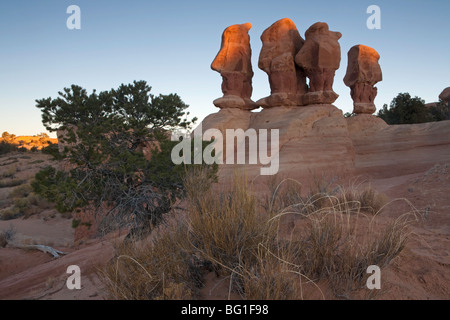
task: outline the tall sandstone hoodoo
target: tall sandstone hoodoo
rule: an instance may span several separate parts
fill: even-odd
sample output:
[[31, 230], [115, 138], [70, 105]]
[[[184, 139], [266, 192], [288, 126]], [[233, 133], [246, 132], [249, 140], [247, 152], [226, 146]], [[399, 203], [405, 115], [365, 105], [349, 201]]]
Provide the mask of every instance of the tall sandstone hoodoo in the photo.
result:
[[341, 55], [340, 46], [338, 41], [342, 35], [338, 32], [330, 31], [327, 23], [321, 22], [317, 22], [310, 27], [305, 33], [305, 42], [295, 58], [295, 62], [303, 69], [309, 79], [309, 92], [303, 98], [304, 105], [317, 104], [331, 104], [338, 98], [338, 94], [335, 93], [332, 88], [335, 74], [340, 65]]
[[344, 78], [344, 82], [351, 90], [351, 95], [354, 107], [353, 112], [357, 114], [373, 114], [376, 110], [374, 100], [377, 94], [377, 88], [373, 85], [382, 80], [382, 72], [379, 63], [380, 56], [377, 51], [370, 47], [363, 45], [356, 45], [349, 50], [348, 55], [348, 64], [346, 74]]
[[304, 42], [292, 20], [285, 18], [276, 22], [264, 31], [261, 37], [262, 47], [259, 58], [258, 67], [268, 74], [271, 91], [271, 95], [257, 101], [256, 104], [265, 108], [269, 107], [284, 106], [297, 106], [302, 105], [302, 97], [307, 92], [306, 77], [303, 71], [295, 63], [295, 57], [301, 48]]
[[215, 100], [214, 105], [220, 108], [237, 108], [247, 110], [258, 108], [250, 98], [252, 94], [252, 82], [253, 72], [251, 62], [251, 54], [250, 39], [248, 33], [252, 26], [250, 23], [232, 25], [225, 29], [222, 36], [221, 48], [211, 65], [212, 69], [220, 73], [222, 77], [222, 91], [224, 96]]

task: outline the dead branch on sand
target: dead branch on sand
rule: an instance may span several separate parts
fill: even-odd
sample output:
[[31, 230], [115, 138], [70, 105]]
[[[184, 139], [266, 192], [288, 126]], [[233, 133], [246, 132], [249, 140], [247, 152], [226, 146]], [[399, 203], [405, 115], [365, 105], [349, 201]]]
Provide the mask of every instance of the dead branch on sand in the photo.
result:
[[48, 246], [44, 245], [23, 245], [9, 244], [10, 246], [23, 249], [35, 250], [39, 250], [50, 254], [55, 258], [59, 258], [61, 254], [62, 255], [66, 255], [67, 253], [60, 251]]

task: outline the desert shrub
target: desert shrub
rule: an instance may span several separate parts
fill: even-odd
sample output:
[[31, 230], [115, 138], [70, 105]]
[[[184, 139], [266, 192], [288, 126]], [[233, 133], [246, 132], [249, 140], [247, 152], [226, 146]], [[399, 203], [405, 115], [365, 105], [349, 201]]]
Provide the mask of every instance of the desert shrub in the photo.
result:
[[76, 219], [72, 219], [72, 228], [75, 229], [80, 225], [81, 220]]
[[14, 206], [10, 207], [9, 207], [0, 211], [0, 219], [3, 220], [9, 220], [14, 219], [20, 216], [20, 212], [19, 209]]
[[15, 166], [11, 166], [11, 167], [2, 172], [2, 174], [0, 176], [2, 178], [13, 178], [16, 173], [17, 173], [17, 167]]
[[19, 161], [16, 157], [14, 158], [10, 157], [12, 158], [8, 158], [7, 161], [0, 164], [1, 167], [6, 166], [19, 162]]
[[16, 198], [21, 198], [28, 197], [32, 192], [32, 188], [30, 184], [25, 184], [18, 186], [12, 190], [9, 194], [9, 198], [15, 199]]
[[197, 177], [188, 176], [186, 181], [189, 194], [197, 193], [192, 202], [188, 197], [189, 205], [190, 240], [197, 250], [201, 252], [204, 259], [210, 261], [218, 271], [222, 271], [227, 276], [242, 263], [250, 263], [245, 260], [253, 260], [260, 244], [270, 241], [270, 237], [274, 235], [273, 227], [257, 208], [258, 204], [257, 199], [251, 191], [244, 177], [236, 176], [231, 190], [224, 190], [220, 192], [212, 189], [204, 190], [200, 193], [198, 186], [202, 184], [197, 182]]
[[447, 102], [446, 104], [444, 101], [440, 100], [437, 104], [428, 108], [429, 112], [431, 115], [433, 120], [435, 121], [439, 121], [450, 120], [450, 104]]
[[344, 198], [340, 200], [348, 205], [353, 204], [353, 208], [358, 211], [360, 210], [372, 214], [376, 214], [382, 211], [384, 207], [388, 202], [388, 197], [384, 194], [377, 191], [371, 187], [362, 187], [359, 189], [353, 189], [342, 191], [342, 195]]
[[0, 233], [0, 247], [5, 247], [8, 243], [12, 241], [17, 231], [16, 231], [15, 227], [11, 224], [6, 230], [2, 230]]
[[13, 202], [12, 200], [8, 198], [9, 199], [0, 199], [0, 209], [1, 209], [11, 206]]
[[2, 231], [0, 234], [0, 248], [4, 248], [8, 243], [8, 240], [7, 242], [6, 237], [4, 233]]
[[2, 248], [6, 247], [7, 244], [12, 241], [16, 232], [16, 230], [13, 225], [10, 225], [10, 226], [8, 229], [0, 231], [0, 248]]
[[409, 93], [399, 93], [392, 101], [388, 107], [386, 104], [380, 109], [377, 115], [389, 124], [408, 124], [430, 122], [448, 120], [450, 119], [450, 107], [442, 101], [439, 101], [436, 106], [426, 107], [424, 100], [418, 97], [412, 98]]
[[13, 144], [3, 140], [4, 141], [0, 141], [0, 155], [2, 155], [15, 151], [17, 151], [17, 145]]
[[51, 207], [50, 203], [41, 197], [33, 193], [32, 188], [30, 184], [22, 184], [13, 189], [9, 194], [8, 198], [12, 201], [12, 205], [4, 214], [7, 219], [11, 219], [16, 218], [20, 216], [24, 216], [26, 218], [38, 213], [43, 210]]
[[[362, 188], [360, 184], [357, 188], [347, 190], [340, 186], [329, 188], [332, 184], [325, 183], [326, 188], [319, 188], [321, 193], [309, 195], [305, 197], [298, 195], [294, 197], [298, 201], [291, 203], [285, 202], [286, 207], [280, 211], [277, 217], [281, 219], [287, 216], [296, 216], [296, 225], [289, 239], [288, 250], [293, 250], [296, 254], [289, 254], [293, 259], [289, 261], [290, 265], [298, 267], [297, 272], [307, 279], [318, 281], [326, 281], [334, 296], [348, 298], [351, 293], [364, 286], [367, 268], [371, 265], [377, 265], [382, 268], [398, 255], [404, 247], [408, 235], [407, 226], [418, 218], [418, 212], [413, 209], [388, 225], [384, 226], [377, 222], [376, 218], [387, 204], [386, 196], [369, 187]], [[285, 194], [281, 193], [275, 196], [287, 198]]]
[[92, 225], [92, 223], [88, 222], [83, 222], [80, 220], [76, 219], [72, 219], [72, 228], [76, 229], [77, 228], [80, 226], [86, 226], [89, 230]]
[[121, 243], [117, 249], [117, 258], [113, 259], [99, 274], [109, 293], [111, 298], [115, 299], [136, 300], [146, 300], [151, 299], [162, 300], [169, 299], [173, 300], [192, 299], [198, 297], [198, 288], [202, 286], [202, 278], [200, 274], [200, 267], [192, 249], [186, 239], [188, 231], [186, 223], [180, 221], [172, 223], [162, 223], [151, 239], [138, 243]]
[[45, 162], [45, 160], [39, 159], [35, 160], [34, 160], [29, 163], [31, 164], [37, 164]]
[[[25, 217], [23, 218], [28, 218], [32, 215], [37, 214], [39, 211], [37, 207], [36, 208], [37, 200], [32, 196], [28, 197], [22, 198], [15, 198], [13, 208], [14, 212], [17, 212], [16, 217], [23, 216]], [[32, 203], [33, 201], [35, 204], [34, 206]]]
[[24, 180], [20, 179], [2, 179], [4, 180], [0, 180], [0, 188], [6, 188], [18, 186], [24, 183]]
[[14, 200], [14, 206], [18, 209], [20, 213], [22, 213], [29, 207], [30, 203], [28, 199], [29, 198], [18, 198]]

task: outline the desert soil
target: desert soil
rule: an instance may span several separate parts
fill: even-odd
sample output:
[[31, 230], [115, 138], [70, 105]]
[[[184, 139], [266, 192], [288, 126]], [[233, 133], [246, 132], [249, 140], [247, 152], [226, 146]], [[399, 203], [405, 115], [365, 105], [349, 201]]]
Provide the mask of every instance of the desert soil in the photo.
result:
[[[433, 164], [426, 163], [414, 172], [405, 174], [394, 168], [386, 175], [374, 175], [369, 181], [374, 188], [386, 194], [391, 199], [407, 199], [410, 203], [404, 200], [394, 200], [384, 214], [394, 219], [399, 213], [410, 210], [410, 204], [422, 212], [425, 217], [411, 227], [413, 232], [404, 250], [388, 267], [382, 270], [382, 289], [376, 297], [378, 299], [450, 299], [450, 217], [448, 213], [450, 208], [450, 161], [446, 162], [441, 157]], [[47, 210], [26, 219], [20, 218], [0, 222], [0, 231], [13, 227], [16, 231], [13, 243], [49, 245], [68, 254], [56, 259], [47, 253], [17, 248], [9, 244], [4, 248], [0, 248], [0, 299], [106, 299], [107, 295], [98, 276], [98, 270], [114, 256], [114, 244], [117, 238], [112, 236], [84, 241], [74, 242], [74, 230], [72, 226], [72, 219], [62, 216], [55, 211]], [[0, 164], [19, 158], [12, 164], [18, 167], [16, 175], [21, 178], [29, 179], [41, 168], [50, 163], [49, 158], [41, 153], [26, 153], [30, 158], [20, 159], [20, 155], [0, 157]], [[228, 291], [226, 282], [221, 283], [212, 275], [207, 276], [207, 285], [202, 291], [205, 299], [226, 299]], [[71, 265], [78, 265], [81, 270], [81, 290], [69, 290], [65, 284], [69, 275], [66, 268]], [[0, 192], [0, 199], [5, 199], [12, 188], [2, 188]], [[0, 170], [6, 170], [9, 166], [0, 166]]]

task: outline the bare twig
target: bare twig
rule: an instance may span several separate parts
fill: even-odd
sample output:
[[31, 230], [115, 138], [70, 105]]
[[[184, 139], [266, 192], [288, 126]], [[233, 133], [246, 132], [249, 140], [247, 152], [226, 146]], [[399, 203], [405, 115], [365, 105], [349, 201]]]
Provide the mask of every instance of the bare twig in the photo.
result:
[[48, 246], [42, 245], [20, 245], [10, 244], [10, 246], [19, 248], [24, 249], [39, 250], [50, 254], [55, 258], [60, 258], [60, 255], [66, 255], [67, 253], [60, 251]]

